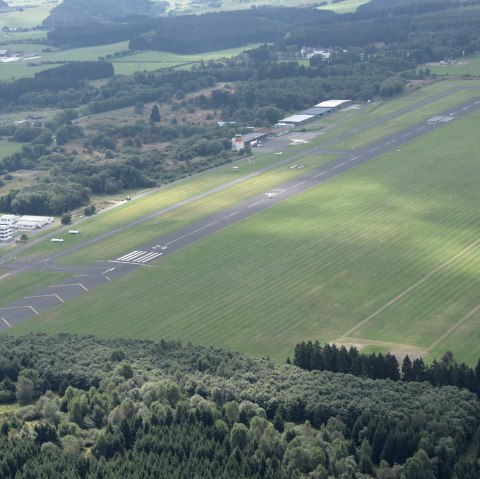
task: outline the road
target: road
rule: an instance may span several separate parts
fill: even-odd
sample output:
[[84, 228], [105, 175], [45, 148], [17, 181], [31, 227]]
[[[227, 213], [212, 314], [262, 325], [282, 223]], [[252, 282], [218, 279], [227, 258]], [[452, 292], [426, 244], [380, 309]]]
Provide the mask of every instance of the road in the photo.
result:
[[[40, 261], [22, 263], [18, 262], [3, 262], [1, 268], [13, 271], [61, 271], [72, 273], [69, 278], [55, 283], [28, 296], [0, 308], [0, 332], [46, 311], [59, 304], [88, 293], [92, 289], [99, 287], [134, 270], [144, 267], [155, 267], [155, 261], [204, 238], [320, 184], [344, 172], [392, 150], [399, 150], [401, 146], [419, 137], [437, 129], [480, 108], [480, 96], [451, 108], [426, 120], [413, 124], [409, 127], [354, 152], [341, 152], [335, 160], [286, 182], [276, 188], [264, 193], [256, 195], [219, 213], [212, 215], [139, 247], [118, 257], [85, 266], [72, 267], [57, 265], [55, 260], [90, 243], [105, 238], [198, 199], [231, 186], [247, 178], [239, 179], [168, 208], [118, 228], [113, 231]], [[367, 126], [363, 126], [335, 138], [318, 146], [303, 150], [293, 157], [283, 160], [284, 164], [299, 161], [303, 157], [316, 153], [327, 153], [329, 145], [360, 131]], [[368, 127], [372, 127], [398, 115], [398, 112], [375, 122], [368, 123]], [[278, 163], [249, 176], [257, 175], [280, 164]], [[403, 112], [411, 111], [412, 107], [406, 107]]]

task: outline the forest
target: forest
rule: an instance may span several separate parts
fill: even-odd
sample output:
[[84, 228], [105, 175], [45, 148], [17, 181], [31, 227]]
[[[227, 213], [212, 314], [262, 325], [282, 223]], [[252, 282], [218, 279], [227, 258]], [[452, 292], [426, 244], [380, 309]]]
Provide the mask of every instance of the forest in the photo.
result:
[[275, 478], [433, 478], [472, 479], [478, 477], [479, 465], [475, 458], [479, 445], [475, 433], [480, 424], [480, 404], [475, 394], [452, 386], [436, 388], [427, 383], [365, 379], [348, 374], [303, 370], [293, 365], [282, 365], [266, 358], [164, 341], [109, 340], [63, 334], [58, 336], [32, 335], [17, 337], [2, 335], [0, 339], [0, 401], [19, 405], [3, 416], [0, 432], [0, 478], [95, 478], [140, 477]]
[[393, 381], [405, 381], [428, 382], [435, 386], [451, 385], [467, 389], [480, 397], [480, 358], [475, 368], [470, 367], [464, 363], [459, 364], [455, 361], [452, 353], [447, 351], [440, 360], [434, 359], [431, 364], [425, 364], [423, 358], [418, 357], [411, 360], [407, 354], [403, 360], [401, 368], [395, 356], [389, 353], [374, 353], [368, 354], [360, 353], [356, 347], [347, 348], [343, 345], [339, 347], [327, 343], [321, 347], [318, 341], [309, 341], [296, 344], [292, 363], [303, 369], [346, 373], [370, 379], [389, 379]]

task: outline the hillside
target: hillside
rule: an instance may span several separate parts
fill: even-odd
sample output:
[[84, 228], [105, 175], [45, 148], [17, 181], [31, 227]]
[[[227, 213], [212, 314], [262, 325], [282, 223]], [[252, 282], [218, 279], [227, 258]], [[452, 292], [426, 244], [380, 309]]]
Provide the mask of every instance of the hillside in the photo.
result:
[[143, 15], [158, 14], [164, 12], [164, 7], [162, 2], [153, 4], [150, 0], [140, 0], [133, 2], [130, 0], [66, 0], [62, 3], [53, 9], [50, 16], [43, 22], [43, 26], [47, 28], [76, 25], [80, 25], [88, 23], [108, 23], [114, 21], [133, 15]]
[[3, 403], [16, 399], [23, 407], [9, 407], [3, 415], [0, 440], [0, 477], [158, 478], [162, 477], [255, 478], [353, 477], [462, 478], [478, 477], [474, 458], [462, 458], [480, 422], [480, 403], [474, 395], [452, 387], [434, 388], [426, 384], [408, 384], [359, 379], [349, 375], [302, 371], [294, 366], [278, 364], [268, 359], [200, 347], [182, 347], [176, 343], [121, 340], [106, 341], [91, 337], [30, 335], [16, 338], [5, 336], [0, 337], [0, 397]]

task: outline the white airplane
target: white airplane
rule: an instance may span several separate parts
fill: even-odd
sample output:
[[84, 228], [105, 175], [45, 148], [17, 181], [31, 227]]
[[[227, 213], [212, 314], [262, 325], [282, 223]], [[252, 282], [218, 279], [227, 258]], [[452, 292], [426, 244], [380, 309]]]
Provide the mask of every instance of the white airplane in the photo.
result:
[[278, 193], [267, 192], [269, 193], [265, 193], [265, 196], [268, 198], [272, 198], [276, 196], [277, 194]]

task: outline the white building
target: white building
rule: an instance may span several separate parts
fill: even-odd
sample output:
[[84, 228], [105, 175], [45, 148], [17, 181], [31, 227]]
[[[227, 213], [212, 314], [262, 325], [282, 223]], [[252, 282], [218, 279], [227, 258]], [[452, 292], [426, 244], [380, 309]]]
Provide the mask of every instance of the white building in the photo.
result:
[[330, 100], [324, 101], [314, 106], [317, 108], [330, 108], [334, 110], [343, 108], [351, 104], [353, 102], [350, 100], [343, 100], [334, 99]]
[[7, 214], [8, 215], [4, 215], [0, 216], [0, 225], [6, 225], [12, 227], [20, 218], [20, 216]]
[[11, 226], [9, 225], [4, 224], [0, 224], [0, 241], [9, 241], [13, 239], [13, 230]]
[[51, 217], [35, 216], [29, 216], [25, 215], [20, 217], [16, 222], [14, 226], [19, 229], [30, 230], [40, 228], [44, 226], [53, 222], [55, 220]]

